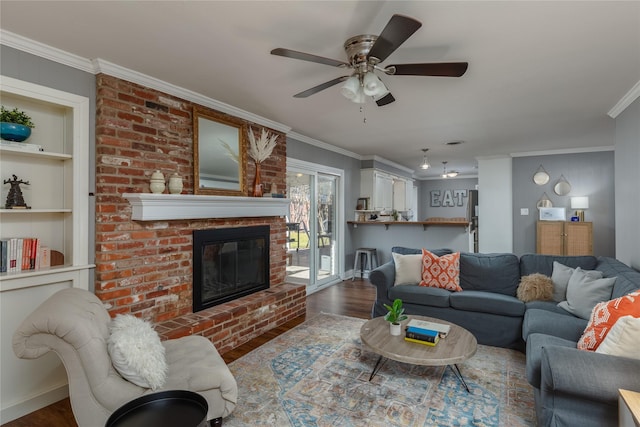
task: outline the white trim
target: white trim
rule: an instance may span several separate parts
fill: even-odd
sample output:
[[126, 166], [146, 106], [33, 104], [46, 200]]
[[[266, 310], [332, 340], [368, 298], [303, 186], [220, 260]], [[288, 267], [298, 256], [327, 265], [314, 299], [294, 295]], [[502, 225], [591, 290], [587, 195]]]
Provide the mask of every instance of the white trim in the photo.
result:
[[167, 220], [213, 218], [233, 218], [278, 216], [284, 217], [288, 214], [289, 200], [284, 198], [219, 196], [136, 193], [125, 193], [121, 196], [126, 198], [132, 206], [131, 220], [150, 221]]
[[533, 156], [554, 155], [568, 154], [585, 153], [593, 152], [614, 151], [616, 147], [612, 146], [599, 146], [597, 147], [592, 147], [574, 148], [551, 150], [547, 150], [526, 152], [510, 153], [510, 157], [529, 157]]
[[321, 148], [325, 150], [330, 151], [360, 160], [362, 160], [362, 156], [358, 154], [327, 143], [322, 141], [317, 140], [295, 132], [289, 132], [287, 136], [300, 142], [304, 143]]
[[85, 58], [33, 40], [24, 37], [8, 31], [0, 29], [0, 44], [10, 47], [59, 63], [90, 73], [94, 73], [93, 65], [91, 61]]
[[[287, 172], [300, 172], [308, 174], [313, 174], [322, 173], [334, 175], [339, 177], [336, 199], [340, 205], [341, 209], [336, 209], [336, 233], [337, 251], [336, 249], [337, 274], [340, 278], [344, 276], [345, 263], [344, 262], [345, 250], [344, 246], [346, 229], [345, 209], [346, 205], [345, 192], [345, 174], [344, 170], [328, 166], [291, 158], [287, 158]], [[310, 232], [315, 232], [315, 224], [310, 224], [311, 229]], [[325, 286], [324, 282], [321, 286]]]
[[69, 388], [67, 383], [42, 392], [29, 398], [19, 402], [11, 404], [4, 408], [0, 412], [0, 419], [3, 423], [12, 421], [57, 402], [68, 397], [69, 397]]
[[442, 178], [440, 175], [436, 176], [422, 177], [415, 178], [415, 179], [420, 181], [433, 180], [446, 180], [467, 179], [477, 179], [478, 175], [477, 174], [473, 175], [464, 175], [460, 174], [455, 177]]
[[[415, 174], [415, 170], [399, 164], [384, 158], [380, 157], [376, 155], [365, 155], [367, 156], [362, 156], [361, 160], [373, 160], [393, 167], [411, 174]], [[375, 164], [374, 167], [375, 169]]]
[[292, 128], [285, 125], [265, 118], [195, 92], [136, 71], [109, 62], [99, 58], [93, 60], [95, 74], [104, 73], [119, 78], [178, 97], [195, 103], [204, 106], [232, 115], [287, 134]]
[[638, 81], [616, 104], [607, 114], [609, 116], [614, 119], [628, 107], [632, 103], [640, 96], [640, 81]]

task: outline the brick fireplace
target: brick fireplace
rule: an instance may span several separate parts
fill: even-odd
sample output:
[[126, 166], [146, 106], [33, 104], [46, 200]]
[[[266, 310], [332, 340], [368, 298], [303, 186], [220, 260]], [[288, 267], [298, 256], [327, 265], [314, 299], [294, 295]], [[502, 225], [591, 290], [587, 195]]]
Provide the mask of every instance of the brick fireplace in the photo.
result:
[[[285, 254], [286, 224], [282, 216], [237, 217], [205, 217], [192, 219], [132, 220], [132, 204], [121, 195], [128, 193], [149, 193], [150, 173], [159, 169], [167, 177], [175, 172], [182, 176], [184, 184], [183, 195], [193, 195], [193, 135], [192, 114], [194, 103], [108, 75], [100, 74], [97, 78], [96, 137], [96, 295], [109, 306], [110, 314], [127, 313], [151, 320], [163, 338], [172, 338], [192, 334], [205, 335], [223, 353], [268, 330], [305, 313], [306, 289], [284, 282], [286, 265]], [[270, 288], [194, 314], [192, 308], [192, 235], [194, 230], [246, 226], [265, 225], [270, 227]], [[272, 129], [267, 130], [279, 134], [278, 143], [271, 157], [262, 164], [262, 181], [285, 189], [286, 169], [286, 135]], [[250, 162], [245, 165], [245, 182], [252, 182], [255, 166]], [[245, 122], [257, 132], [262, 131], [259, 124]], [[225, 114], [211, 109], [210, 114], [224, 118]]]

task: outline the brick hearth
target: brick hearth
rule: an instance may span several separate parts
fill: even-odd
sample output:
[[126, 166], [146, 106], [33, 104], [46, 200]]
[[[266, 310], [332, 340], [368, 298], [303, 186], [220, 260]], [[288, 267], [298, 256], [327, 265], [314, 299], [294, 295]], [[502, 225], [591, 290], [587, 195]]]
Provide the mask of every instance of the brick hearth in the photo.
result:
[[[286, 269], [285, 250], [286, 232], [285, 217], [235, 218], [210, 218], [190, 220], [137, 221], [131, 220], [131, 206], [122, 193], [149, 193], [149, 179], [154, 170], [160, 170], [167, 177], [176, 172], [184, 178], [183, 194], [193, 194], [193, 130], [192, 115], [194, 104], [167, 94], [110, 76], [102, 74], [97, 77], [96, 142], [96, 268], [95, 294], [108, 305], [111, 316], [121, 313], [131, 314], [153, 321], [164, 338], [173, 338], [190, 334], [200, 334], [210, 339], [222, 353], [293, 318], [304, 314], [306, 307], [305, 288], [284, 283]], [[196, 313], [192, 313], [192, 231], [198, 229], [246, 226], [251, 225], [270, 225], [270, 289]], [[267, 129], [278, 136], [278, 143], [271, 157], [262, 164], [262, 181], [285, 189], [286, 177], [286, 136], [278, 131]], [[245, 164], [245, 182], [251, 182], [256, 171], [252, 162]], [[245, 121], [257, 133], [261, 132], [262, 126]], [[209, 110], [212, 115], [224, 118], [225, 113]]]

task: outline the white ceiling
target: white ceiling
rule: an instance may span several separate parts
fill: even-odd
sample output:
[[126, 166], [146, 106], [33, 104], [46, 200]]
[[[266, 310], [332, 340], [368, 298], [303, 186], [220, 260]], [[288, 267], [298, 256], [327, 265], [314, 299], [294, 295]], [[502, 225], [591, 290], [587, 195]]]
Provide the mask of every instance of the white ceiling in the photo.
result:
[[[494, 2], [368, 1], [164, 1], [1, 1], [0, 24], [2, 29], [88, 59], [99, 58], [201, 94], [291, 127], [295, 132], [362, 155], [376, 155], [413, 169], [420, 178], [421, 148], [430, 148], [431, 176], [442, 172], [442, 161], [448, 161], [447, 169], [459, 170], [462, 175], [474, 175], [475, 157], [550, 150], [595, 149], [613, 144], [614, 122], [607, 114], [640, 80], [640, 2], [636, 1], [498, 1]], [[400, 63], [469, 61], [469, 69], [462, 78], [382, 76], [397, 102], [380, 108], [370, 99], [363, 110], [340, 95], [338, 85], [304, 99], [292, 98], [294, 94], [345, 74], [343, 69], [270, 55], [272, 48], [281, 47], [344, 61], [343, 41], [356, 34], [379, 34], [391, 16], [396, 13], [411, 16], [424, 25], [381, 65]], [[466, 142], [455, 147], [444, 144], [458, 139]]]

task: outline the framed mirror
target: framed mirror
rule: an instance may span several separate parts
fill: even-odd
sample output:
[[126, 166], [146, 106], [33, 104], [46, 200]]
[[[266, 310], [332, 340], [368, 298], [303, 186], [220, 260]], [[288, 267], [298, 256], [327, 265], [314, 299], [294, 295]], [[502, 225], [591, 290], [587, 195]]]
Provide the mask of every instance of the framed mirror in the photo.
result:
[[564, 196], [568, 194], [571, 190], [571, 186], [570, 184], [562, 174], [560, 178], [558, 181], [555, 185], [554, 187], [554, 191], [557, 195]]
[[243, 122], [230, 117], [218, 115], [207, 110], [194, 107], [193, 117], [194, 141], [194, 194], [246, 196], [246, 187], [244, 179], [244, 170], [246, 161], [245, 144], [245, 131]]

